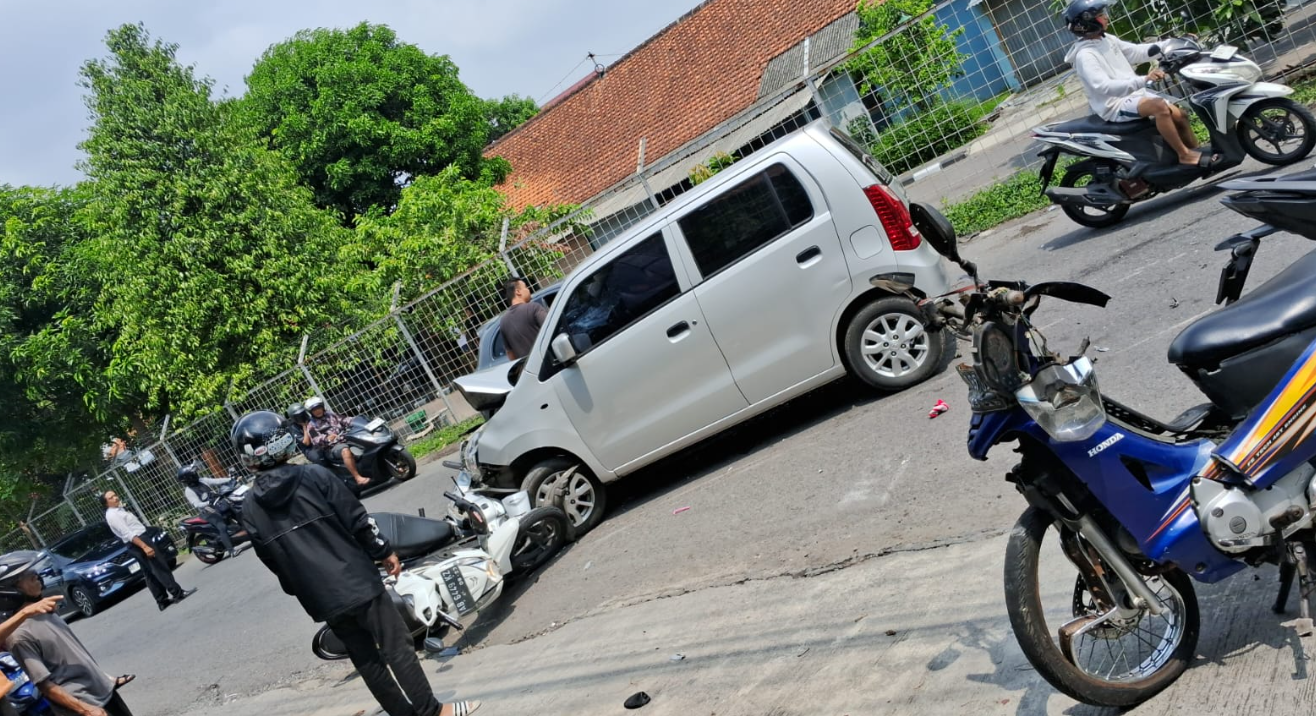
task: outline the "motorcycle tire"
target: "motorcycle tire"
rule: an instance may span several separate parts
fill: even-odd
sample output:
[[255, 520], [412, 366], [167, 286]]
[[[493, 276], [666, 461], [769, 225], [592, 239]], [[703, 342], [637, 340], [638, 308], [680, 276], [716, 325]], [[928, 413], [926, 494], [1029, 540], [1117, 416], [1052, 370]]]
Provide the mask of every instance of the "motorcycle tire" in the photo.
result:
[[513, 575], [520, 575], [528, 573], [540, 567], [559, 553], [570, 537], [571, 525], [566, 513], [556, 507], [547, 506], [535, 508], [521, 518], [519, 529], [510, 559]]
[[[1108, 205], [1103, 207], [1066, 205], [1062, 204], [1061, 208], [1070, 219], [1079, 224], [1091, 228], [1105, 228], [1121, 222], [1128, 212], [1131, 205], [1125, 204]], [[1060, 182], [1060, 186], [1066, 188], [1075, 188], [1087, 184], [1082, 180], [1095, 178], [1097, 169], [1103, 163], [1092, 160], [1083, 160], [1069, 166]]]
[[318, 658], [328, 661], [335, 661], [349, 658], [346, 646], [333, 632], [328, 625], [323, 625], [313, 637], [311, 647], [313, 652]]
[[[1012, 530], [1007, 545], [1004, 574], [1006, 607], [1016, 640], [1030, 663], [1044, 679], [1061, 692], [1079, 701], [1093, 705], [1124, 708], [1133, 706], [1147, 700], [1171, 684], [1184, 672], [1194, 655], [1200, 628], [1200, 616], [1192, 582], [1181, 570], [1173, 569], [1160, 575], [1162, 591], [1168, 586], [1178, 597], [1176, 618], [1182, 616], [1180, 639], [1161, 665], [1143, 679], [1118, 681], [1099, 679], [1081, 669], [1065, 655], [1055, 637], [1056, 630], [1047, 626], [1042, 593], [1053, 591], [1041, 588], [1039, 576], [1039, 560], [1043, 539], [1054, 523], [1054, 516], [1031, 506], [1021, 516]], [[1080, 595], [1075, 593], [1075, 609]], [[1135, 628], [1140, 628], [1143, 615]]]
[[403, 449], [384, 456], [382, 460], [390, 478], [398, 482], [405, 482], [415, 477], [417, 473], [417, 464], [415, 459], [407, 450]]
[[[221, 544], [208, 536], [202, 536], [190, 541], [189, 548], [194, 556], [203, 563], [209, 565], [213, 565], [223, 561], [226, 555]], [[198, 547], [204, 547], [202, 551], [198, 551]]]
[[[1316, 117], [1306, 106], [1287, 98], [1269, 98], [1252, 104], [1239, 118], [1237, 128], [1238, 138], [1245, 152], [1256, 160], [1274, 166], [1287, 166], [1300, 161], [1307, 157], [1316, 145]], [[1295, 124], [1301, 125], [1302, 142], [1288, 152], [1262, 150], [1257, 142], [1270, 142], [1259, 134], [1256, 122], [1268, 110], [1285, 112], [1284, 126], [1286, 130], [1296, 129]], [[1265, 117], [1270, 122], [1278, 121], [1273, 117]], [[1277, 150], [1279, 145], [1271, 145]]]

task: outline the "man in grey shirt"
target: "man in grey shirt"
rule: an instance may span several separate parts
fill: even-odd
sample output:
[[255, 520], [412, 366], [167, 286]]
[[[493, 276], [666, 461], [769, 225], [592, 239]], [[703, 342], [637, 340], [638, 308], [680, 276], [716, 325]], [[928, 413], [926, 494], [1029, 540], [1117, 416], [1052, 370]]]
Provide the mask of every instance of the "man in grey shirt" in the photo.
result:
[[166, 609], [171, 603], [181, 601], [194, 593], [196, 589], [184, 590], [174, 579], [167, 561], [143, 538], [146, 528], [136, 516], [123, 509], [120, 499], [114, 491], [108, 491], [100, 495], [101, 504], [106, 508], [105, 520], [112, 532], [125, 544], [141, 566], [149, 588], [160, 610]]
[[532, 295], [525, 280], [518, 278], [512, 278], [506, 283], [505, 294], [510, 306], [501, 318], [499, 330], [503, 338], [509, 360], [514, 360], [528, 355], [547, 316], [547, 308], [543, 305], [532, 301]]
[[[64, 621], [55, 613], [36, 613], [28, 616], [12, 633], [7, 640], [8, 647], [46, 699], [51, 703], [57, 716], [132, 716], [130, 711], [116, 691], [118, 683], [126, 683], [129, 677], [122, 677], [118, 682], [103, 670]], [[32, 568], [36, 561], [16, 560], [7, 555], [6, 564], [0, 565], [0, 596], [6, 611], [20, 611], [20, 605], [40, 602], [43, 588], [42, 580]]]

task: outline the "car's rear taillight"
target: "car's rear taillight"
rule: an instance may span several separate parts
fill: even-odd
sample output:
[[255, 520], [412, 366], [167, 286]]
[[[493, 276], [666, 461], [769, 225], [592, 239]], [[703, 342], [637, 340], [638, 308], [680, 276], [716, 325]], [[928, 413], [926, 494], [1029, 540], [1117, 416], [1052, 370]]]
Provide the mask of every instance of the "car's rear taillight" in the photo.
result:
[[921, 242], [921, 236], [913, 226], [907, 207], [897, 198], [881, 185], [872, 185], [864, 189], [864, 193], [870, 202], [885, 231], [894, 250], [903, 251], [917, 249]]

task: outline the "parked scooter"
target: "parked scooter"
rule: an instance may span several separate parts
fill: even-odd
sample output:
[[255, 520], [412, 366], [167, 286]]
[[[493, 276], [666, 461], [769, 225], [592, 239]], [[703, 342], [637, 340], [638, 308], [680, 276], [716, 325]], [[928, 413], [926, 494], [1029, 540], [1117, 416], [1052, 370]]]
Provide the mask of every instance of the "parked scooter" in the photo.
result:
[[1191, 323], [1170, 345], [1169, 357], [1211, 400], [1165, 423], [1100, 394], [1086, 342], [1072, 353], [1053, 351], [1031, 318], [1045, 297], [1103, 307], [1110, 297], [1081, 284], [978, 280], [975, 266], [960, 259], [949, 224], [919, 227], [924, 237], [973, 276], [975, 286], [948, 306], [944, 297], [933, 302], [973, 338], [972, 361], [956, 368], [968, 387], [972, 412], [967, 449], [982, 461], [997, 444], [1013, 442], [1021, 460], [1006, 477], [1030, 504], [1008, 536], [1004, 569], [1006, 606], [1016, 640], [1035, 670], [1063, 694], [1090, 704], [1125, 708], [1146, 700], [1175, 681], [1194, 659], [1201, 621], [1193, 582], [1215, 583], [1249, 566], [1278, 562], [1282, 584], [1273, 611], [1284, 612], [1295, 572], [1301, 582], [1300, 618], [1292, 622], [1301, 637], [1313, 633], [1309, 596], [1316, 585], [1311, 570], [1316, 544], [1316, 340], [1316, 250], [1240, 299], [1247, 266], [1262, 237], [1284, 228], [1316, 240], [1316, 170], [1283, 178], [1229, 182], [1223, 188], [1243, 192], [1224, 200], [1229, 208], [1269, 222], [1219, 245], [1232, 251], [1216, 294], [1226, 306]]
[[363, 486], [358, 485], [344, 464], [340, 455], [325, 455], [318, 463], [334, 472], [357, 495], [392, 481], [404, 482], [416, 476], [417, 466], [415, 459], [398, 441], [397, 435], [387, 425], [383, 419], [368, 420], [364, 417], [358, 416], [352, 419], [350, 429], [341, 439], [352, 451], [359, 473], [371, 482]]
[[[449, 630], [461, 631], [501, 596], [506, 579], [533, 571], [557, 554], [569, 539], [571, 526], [564, 511], [552, 505], [531, 509], [528, 495], [524, 491], [499, 500], [468, 492], [469, 480], [458, 483], [458, 490], [444, 493], [451, 503], [449, 515], [443, 520], [393, 513], [371, 513], [378, 529], [388, 539], [404, 565], [401, 575], [384, 579], [389, 596], [415, 638], [428, 651], [437, 652], [443, 649], [443, 638]], [[347, 659], [347, 649], [326, 624], [313, 636], [312, 651], [323, 660]]]
[[[250, 541], [250, 536], [241, 526], [240, 522], [243, 500], [251, 487], [235, 480], [231, 480], [223, 485], [213, 488], [216, 496], [211, 505], [222, 515], [231, 540], [235, 548]], [[215, 526], [198, 515], [180, 520], [179, 527], [187, 536], [188, 550], [205, 564], [215, 564], [225, 559], [226, 553]]]
[[0, 709], [0, 713], [4, 716], [53, 716], [54, 712], [52, 707], [22, 668], [17, 659], [8, 652], [0, 652], [0, 672], [13, 685], [3, 699], [5, 709]]
[[[1045, 125], [1034, 130], [1033, 137], [1049, 146], [1038, 155], [1046, 159], [1041, 170], [1042, 191], [1076, 223], [1093, 228], [1112, 226], [1124, 218], [1131, 205], [1241, 164], [1247, 154], [1268, 165], [1287, 166], [1305, 158], [1316, 144], [1316, 117], [1304, 106], [1286, 97], [1294, 91], [1288, 86], [1260, 81], [1263, 73], [1258, 65], [1237, 53], [1237, 48], [1223, 44], [1208, 54], [1192, 39], [1171, 39], [1160, 43], [1159, 66], [1168, 76], [1177, 77], [1197, 92], [1186, 100], [1209, 131], [1210, 141], [1199, 149], [1205, 157], [1217, 153], [1222, 158], [1209, 168], [1181, 164], [1150, 119], [1110, 123], [1094, 115], [1081, 119]], [[1058, 187], [1048, 188], [1059, 157], [1063, 154], [1085, 157], [1067, 167]]]

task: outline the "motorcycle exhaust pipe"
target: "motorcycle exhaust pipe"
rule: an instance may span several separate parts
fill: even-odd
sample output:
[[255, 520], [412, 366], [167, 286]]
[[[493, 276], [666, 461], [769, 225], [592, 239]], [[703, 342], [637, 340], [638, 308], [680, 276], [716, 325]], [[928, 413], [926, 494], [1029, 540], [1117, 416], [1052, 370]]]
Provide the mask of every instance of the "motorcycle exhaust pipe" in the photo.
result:
[[1107, 187], [1096, 185], [1090, 185], [1082, 188], [1054, 187], [1046, 189], [1045, 194], [1053, 203], [1060, 205], [1095, 206], [1109, 206], [1114, 204], [1127, 203], [1126, 197]]

